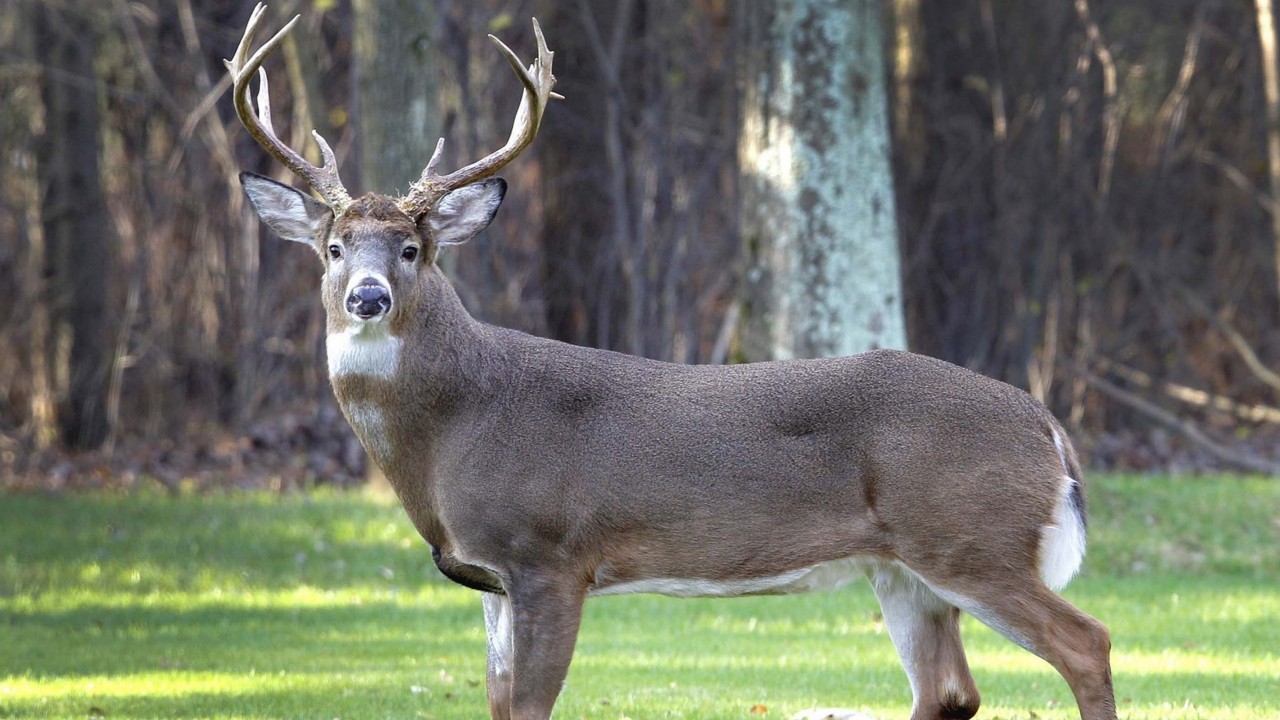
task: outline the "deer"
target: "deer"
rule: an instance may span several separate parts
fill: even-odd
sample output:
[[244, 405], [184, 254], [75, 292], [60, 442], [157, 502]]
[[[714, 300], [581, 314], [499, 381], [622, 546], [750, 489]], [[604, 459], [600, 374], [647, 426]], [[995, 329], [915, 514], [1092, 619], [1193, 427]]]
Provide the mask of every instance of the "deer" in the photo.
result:
[[[436, 261], [442, 249], [468, 241], [492, 222], [507, 189], [496, 173], [532, 143], [553, 93], [552, 55], [535, 18], [536, 58], [527, 67], [503, 42], [489, 35], [524, 87], [510, 136], [504, 147], [451, 173], [439, 174], [443, 138], [404, 197], [348, 194], [329, 144], [313, 131], [323, 162], [318, 168], [278, 139], [271, 122], [265, 60], [297, 21], [296, 17], [251, 55], [264, 7], [257, 5], [229, 67], [236, 113], [251, 136], [321, 198], [247, 171], [239, 179], [258, 216], [278, 237], [310, 246], [321, 259], [328, 373], [336, 401], [373, 462], [381, 468], [444, 577], [480, 593], [487, 643], [486, 691], [493, 720], [548, 720], [567, 676], [586, 598], [631, 593], [715, 597], [808, 592], [868, 578], [913, 693], [911, 720], [973, 717], [981, 700], [959, 636], [959, 618], [965, 612], [1055, 667], [1074, 693], [1082, 720], [1115, 719], [1108, 629], [1057, 594], [1083, 564], [1087, 529], [1082, 466], [1065, 430], [1045, 406], [1018, 388], [937, 359], [887, 348], [850, 356], [723, 365], [684, 365], [567, 344], [483, 323], [470, 315]], [[253, 74], [260, 76], [256, 111], [249, 98]]]

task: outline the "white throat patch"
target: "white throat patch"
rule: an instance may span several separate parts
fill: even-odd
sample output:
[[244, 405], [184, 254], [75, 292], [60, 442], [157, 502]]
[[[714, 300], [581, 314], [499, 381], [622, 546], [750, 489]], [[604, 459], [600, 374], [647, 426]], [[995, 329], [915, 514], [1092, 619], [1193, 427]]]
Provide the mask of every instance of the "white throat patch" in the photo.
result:
[[355, 325], [343, 331], [327, 335], [326, 342], [329, 372], [331, 379], [347, 375], [365, 375], [389, 379], [394, 376], [398, 367], [401, 344], [400, 338], [391, 335], [389, 327], [383, 322], [370, 322]]

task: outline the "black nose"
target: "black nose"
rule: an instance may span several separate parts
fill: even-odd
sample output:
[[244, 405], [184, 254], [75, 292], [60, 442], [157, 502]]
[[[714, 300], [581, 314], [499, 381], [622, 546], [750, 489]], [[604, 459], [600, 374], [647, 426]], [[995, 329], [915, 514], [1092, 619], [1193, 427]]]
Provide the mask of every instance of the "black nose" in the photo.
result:
[[380, 284], [361, 284], [352, 290], [346, 301], [347, 310], [363, 320], [371, 319], [387, 312], [391, 306], [391, 297], [389, 291]]

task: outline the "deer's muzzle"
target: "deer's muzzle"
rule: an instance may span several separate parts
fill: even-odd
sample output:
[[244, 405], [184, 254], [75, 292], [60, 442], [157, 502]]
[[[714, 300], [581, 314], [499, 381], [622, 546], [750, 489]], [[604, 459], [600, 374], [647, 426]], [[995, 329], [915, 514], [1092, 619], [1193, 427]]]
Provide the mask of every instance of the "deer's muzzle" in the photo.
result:
[[372, 278], [367, 278], [351, 290], [346, 300], [346, 308], [349, 313], [362, 320], [369, 321], [384, 315], [390, 310], [392, 302], [391, 294], [386, 287]]

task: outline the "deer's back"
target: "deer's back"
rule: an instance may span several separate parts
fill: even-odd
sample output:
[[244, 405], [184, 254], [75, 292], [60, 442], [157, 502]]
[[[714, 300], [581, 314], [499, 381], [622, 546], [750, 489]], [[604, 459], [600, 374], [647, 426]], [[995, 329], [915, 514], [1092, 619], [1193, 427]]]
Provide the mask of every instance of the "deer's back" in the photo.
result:
[[[1049, 516], [1061, 472], [1045, 410], [1026, 393], [954, 365], [905, 352], [877, 351], [849, 357], [725, 366], [677, 365], [531, 339], [497, 417], [470, 440], [488, 447], [461, 449], [449, 474], [465, 474], [467, 487], [487, 487], [526, 519], [535, 536], [509, 540], [511, 545], [599, 536], [603, 525], [628, 548], [648, 547], [643, 538], [725, 538], [722, 567], [763, 562], [784, 547], [790, 563], [804, 565], [836, 557], [893, 554], [895, 539], [881, 529], [910, 526], [903, 520], [935, 517], [980, 528], [990, 513], [1026, 513]], [[609, 566], [641, 574], [693, 572], [677, 555], [611, 558]]]

